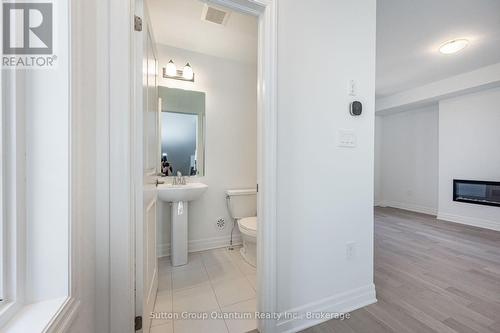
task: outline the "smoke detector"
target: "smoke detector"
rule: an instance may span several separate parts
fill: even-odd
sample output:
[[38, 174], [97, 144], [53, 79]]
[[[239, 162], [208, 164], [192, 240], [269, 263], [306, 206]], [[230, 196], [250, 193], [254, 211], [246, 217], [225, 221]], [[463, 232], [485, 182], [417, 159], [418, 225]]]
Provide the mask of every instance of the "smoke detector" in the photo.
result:
[[212, 5], [206, 4], [205, 3], [202, 13], [202, 18], [201, 16], [202, 21], [205, 21], [220, 25], [226, 25], [230, 15], [230, 11], [227, 10], [220, 7], [216, 7]]

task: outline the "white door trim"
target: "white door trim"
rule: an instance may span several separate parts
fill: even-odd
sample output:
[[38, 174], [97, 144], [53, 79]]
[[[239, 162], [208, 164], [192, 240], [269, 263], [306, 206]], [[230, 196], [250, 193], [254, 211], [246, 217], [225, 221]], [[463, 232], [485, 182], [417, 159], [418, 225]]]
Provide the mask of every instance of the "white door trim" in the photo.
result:
[[98, 77], [96, 91], [97, 116], [96, 121], [97, 152], [96, 189], [96, 323], [95, 331], [100, 332], [121, 333], [134, 331], [135, 306], [134, 299], [134, 223], [132, 171], [132, 136], [131, 121], [133, 106], [132, 94], [133, 90], [132, 79], [133, 75], [132, 60], [133, 51], [131, 46], [133, 8], [132, 0], [97, 1], [96, 7], [97, 35], [97, 73]]
[[[258, 153], [257, 180], [259, 185], [258, 202], [258, 216], [259, 220], [257, 252], [258, 269], [257, 273], [258, 311], [268, 313], [277, 313], [277, 293], [276, 251], [277, 173], [277, 0], [210, 0], [211, 3], [218, 4], [243, 13], [258, 16], [258, 123]], [[273, 320], [258, 320], [258, 328], [261, 333], [272, 333], [277, 331], [277, 322]]]
[[[258, 311], [270, 313], [277, 313], [277, 273], [276, 269], [277, 261], [276, 236], [277, 212], [277, 70], [277, 0], [271, 0], [264, 4], [264, 9], [259, 16], [258, 89], [258, 168], [257, 173], [259, 186], [258, 203], [258, 214], [260, 221], [258, 235], [257, 257], [258, 263], [257, 289], [258, 293]], [[272, 333], [276, 331], [277, 324], [276, 320], [258, 320], [259, 331], [263, 333]]]
[[[98, 107], [97, 131], [98, 155], [102, 159], [98, 161], [97, 180], [98, 198], [96, 232], [97, 252], [97, 297], [98, 314], [96, 330], [104, 332], [133, 332], [134, 304], [134, 246], [133, 177], [131, 169], [132, 159], [133, 132], [131, 123], [133, 106], [133, 82], [132, 51], [133, 1], [111, 0], [98, 3], [99, 57], [102, 61], [99, 72]], [[258, 250], [258, 311], [276, 313], [276, 271], [277, 149], [277, 0], [210, 0], [211, 3], [222, 5], [244, 13], [255, 15], [259, 17], [258, 86], [258, 180], [259, 185], [258, 212], [260, 220]], [[264, 333], [276, 332], [276, 320], [258, 320], [259, 330]]]

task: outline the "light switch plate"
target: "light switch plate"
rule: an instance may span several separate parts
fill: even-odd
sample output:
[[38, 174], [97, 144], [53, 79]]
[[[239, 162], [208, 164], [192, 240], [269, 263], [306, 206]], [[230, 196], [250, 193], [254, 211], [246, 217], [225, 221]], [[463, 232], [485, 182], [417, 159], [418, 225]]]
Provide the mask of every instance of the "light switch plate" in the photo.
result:
[[342, 129], [338, 131], [338, 146], [340, 147], [355, 148], [357, 144], [357, 138], [355, 132], [352, 130], [348, 130]]
[[350, 80], [349, 85], [349, 96], [356, 96], [357, 92], [356, 83], [354, 80]]

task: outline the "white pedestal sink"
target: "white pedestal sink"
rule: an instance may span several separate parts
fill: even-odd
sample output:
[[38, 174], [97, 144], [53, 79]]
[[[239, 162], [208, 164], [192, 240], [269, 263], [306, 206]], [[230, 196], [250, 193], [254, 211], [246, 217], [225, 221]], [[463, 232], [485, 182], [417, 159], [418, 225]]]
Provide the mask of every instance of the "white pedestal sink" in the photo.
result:
[[159, 184], [157, 188], [158, 190], [158, 196], [161, 201], [172, 203], [171, 212], [171, 261], [173, 266], [181, 266], [188, 263], [188, 202], [195, 200], [207, 190], [208, 185], [200, 183], [189, 183], [185, 185]]

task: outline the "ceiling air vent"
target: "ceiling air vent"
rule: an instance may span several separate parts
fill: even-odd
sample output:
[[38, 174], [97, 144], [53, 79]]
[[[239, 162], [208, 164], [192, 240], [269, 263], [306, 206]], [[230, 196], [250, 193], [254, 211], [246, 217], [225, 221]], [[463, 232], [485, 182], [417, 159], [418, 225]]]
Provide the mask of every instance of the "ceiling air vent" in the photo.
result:
[[227, 10], [223, 9], [219, 7], [215, 7], [211, 5], [205, 4], [204, 7], [202, 14], [202, 20], [220, 25], [224, 25], [226, 24], [230, 14], [231, 13]]

